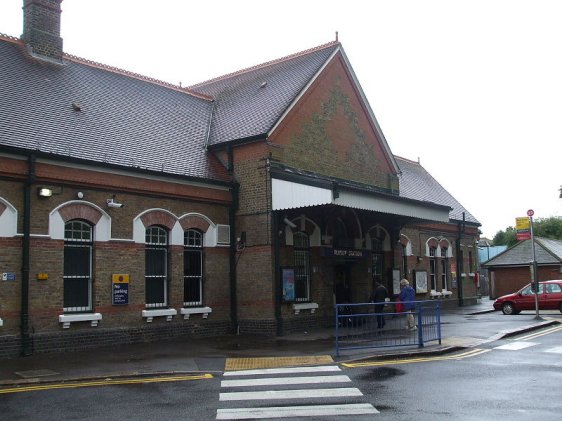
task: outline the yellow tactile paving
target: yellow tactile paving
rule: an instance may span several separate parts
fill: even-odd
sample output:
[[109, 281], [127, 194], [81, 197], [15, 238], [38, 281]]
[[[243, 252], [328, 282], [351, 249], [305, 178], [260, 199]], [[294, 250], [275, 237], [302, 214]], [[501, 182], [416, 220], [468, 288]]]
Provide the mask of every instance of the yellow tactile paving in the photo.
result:
[[483, 339], [476, 338], [470, 337], [459, 337], [451, 336], [453, 337], [444, 338], [442, 341], [442, 345], [447, 346], [458, 346], [465, 347], [476, 346], [480, 345], [483, 341]]
[[231, 371], [255, 369], [268, 368], [288, 367], [295, 366], [302, 366], [320, 364], [329, 364], [334, 362], [331, 356], [327, 355], [321, 355], [319, 356], [303, 356], [281, 357], [270, 357], [248, 358], [227, 358], [225, 365], [225, 371]]

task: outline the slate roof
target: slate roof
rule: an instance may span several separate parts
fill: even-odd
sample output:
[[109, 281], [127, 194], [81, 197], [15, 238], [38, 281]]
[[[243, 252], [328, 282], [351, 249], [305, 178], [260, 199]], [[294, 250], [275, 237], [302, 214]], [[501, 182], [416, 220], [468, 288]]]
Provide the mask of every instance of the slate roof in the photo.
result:
[[[212, 104], [212, 100], [197, 95], [121, 71], [66, 56], [62, 66], [35, 59], [27, 54], [20, 40], [0, 36], [0, 145], [17, 150], [32, 150], [50, 156], [89, 161], [133, 169], [226, 182], [230, 179], [225, 169], [208, 156], [204, 147]], [[72, 103], [78, 103], [82, 111], [74, 111]]]
[[209, 145], [215, 145], [230, 141], [255, 137], [267, 134], [295, 99], [332, 55], [341, 45], [337, 42], [332, 42], [327, 44], [289, 56], [191, 86], [188, 88], [194, 91], [211, 96], [216, 100], [209, 140]]
[[[531, 239], [519, 242], [510, 248], [499, 254], [482, 265], [485, 267], [512, 266], [529, 265], [532, 259]], [[536, 260], [539, 265], [557, 265], [562, 263], [562, 240], [558, 240], [535, 237], [535, 256]]]
[[401, 171], [399, 175], [400, 191], [400, 196], [411, 199], [430, 202], [451, 207], [452, 209], [449, 214], [450, 219], [454, 221], [463, 221], [462, 213], [465, 212], [465, 222], [473, 224], [480, 225], [479, 221], [469, 212], [418, 163], [401, 157], [395, 156], [397, 162]]

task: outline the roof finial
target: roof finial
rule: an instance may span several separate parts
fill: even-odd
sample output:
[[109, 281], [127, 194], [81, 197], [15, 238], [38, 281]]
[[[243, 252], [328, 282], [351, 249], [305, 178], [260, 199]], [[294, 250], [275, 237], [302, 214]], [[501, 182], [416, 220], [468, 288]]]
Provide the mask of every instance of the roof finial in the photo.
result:
[[336, 37], [335, 41], [338, 42], [338, 31], [335, 32]]

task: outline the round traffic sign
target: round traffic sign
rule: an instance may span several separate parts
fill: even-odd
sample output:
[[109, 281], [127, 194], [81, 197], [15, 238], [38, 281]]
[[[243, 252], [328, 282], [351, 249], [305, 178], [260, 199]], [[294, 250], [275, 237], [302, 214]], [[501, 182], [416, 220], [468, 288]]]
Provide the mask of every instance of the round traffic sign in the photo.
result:
[[527, 212], [527, 216], [532, 217], [534, 215], [534, 211], [531, 209], [530, 208]]

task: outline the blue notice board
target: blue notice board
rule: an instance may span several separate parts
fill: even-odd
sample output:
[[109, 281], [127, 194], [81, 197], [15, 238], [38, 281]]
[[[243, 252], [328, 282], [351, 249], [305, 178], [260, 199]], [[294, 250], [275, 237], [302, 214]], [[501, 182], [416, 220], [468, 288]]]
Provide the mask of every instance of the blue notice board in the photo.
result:
[[112, 276], [112, 305], [124, 305], [128, 304], [129, 292], [129, 274], [117, 274]]

